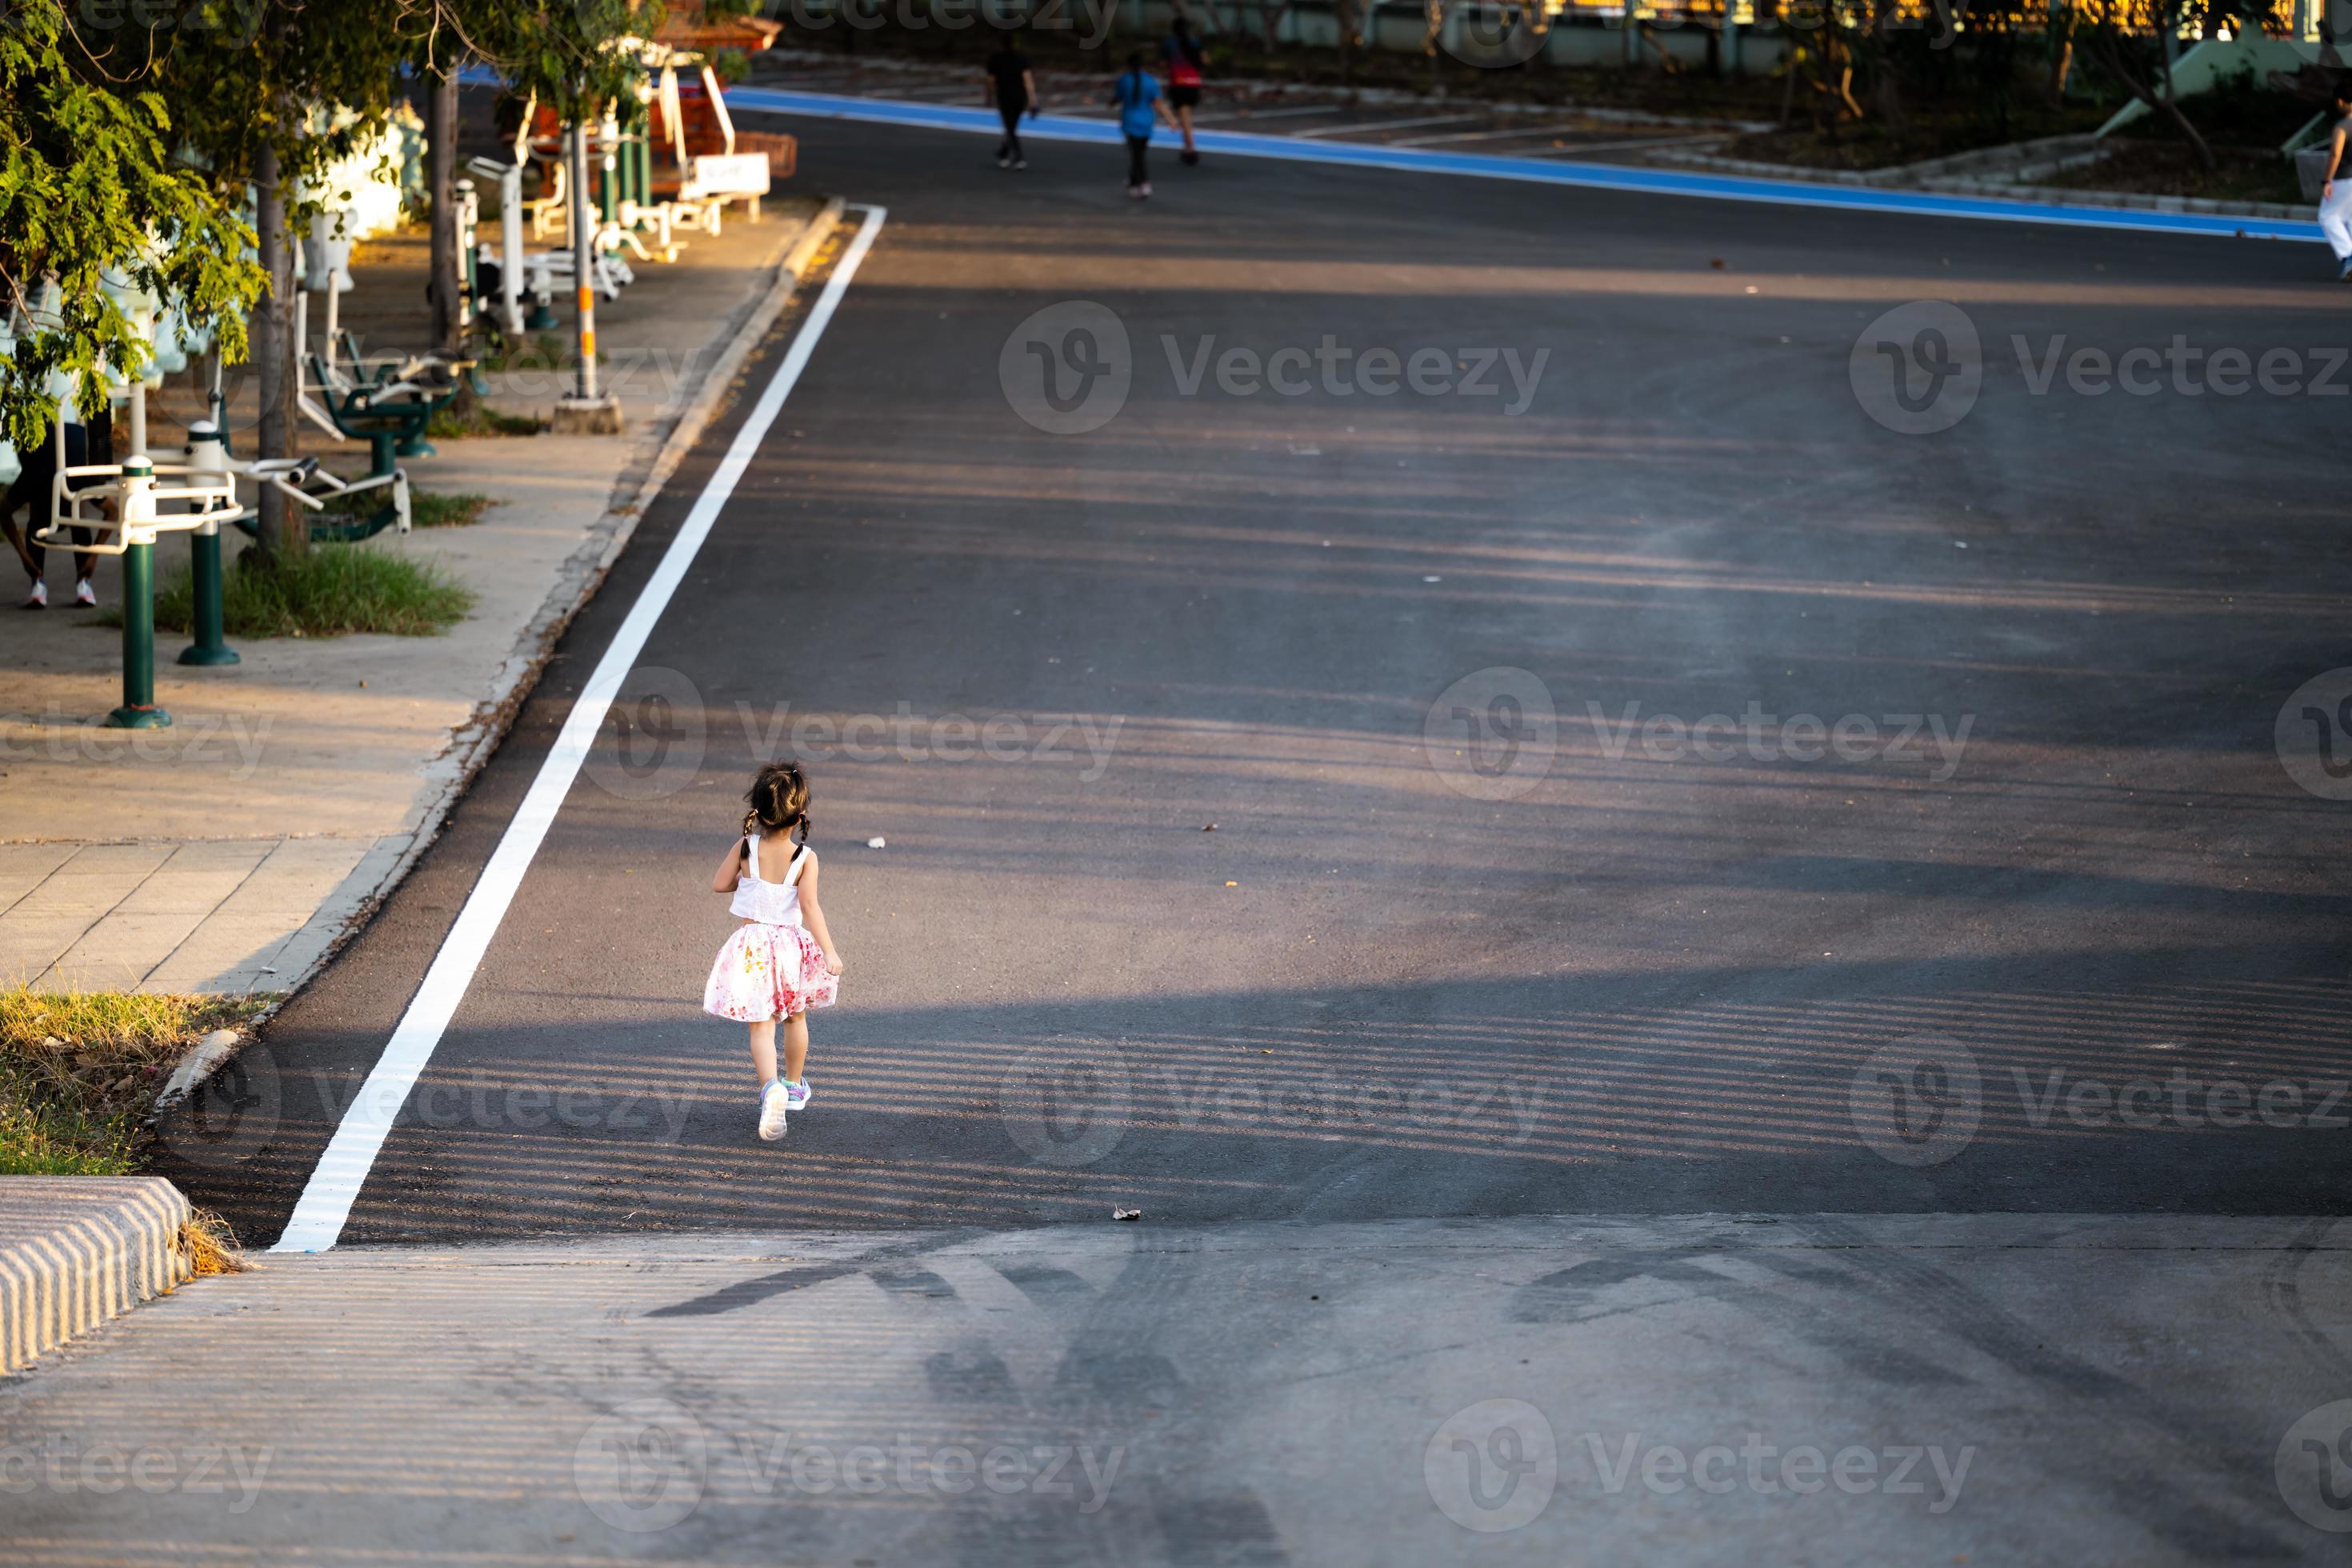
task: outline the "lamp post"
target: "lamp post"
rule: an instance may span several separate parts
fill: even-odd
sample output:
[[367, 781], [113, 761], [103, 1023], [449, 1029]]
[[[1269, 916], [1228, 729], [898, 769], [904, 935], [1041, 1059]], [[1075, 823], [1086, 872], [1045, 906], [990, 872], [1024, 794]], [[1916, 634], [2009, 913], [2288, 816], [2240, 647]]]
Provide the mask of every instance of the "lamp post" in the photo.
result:
[[[576, 295], [578, 364], [574, 393], [558, 399], [551, 426], [559, 434], [621, 434], [625, 424], [617, 396], [599, 394], [594, 320], [595, 247], [600, 228], [589, 192], [589, 142], [593, 123], [585, 108], [571, 129], [569, 190], [565, 205], [571, 233]], [[605, 194], [610, 196], [614, 182], [607, 169]]]

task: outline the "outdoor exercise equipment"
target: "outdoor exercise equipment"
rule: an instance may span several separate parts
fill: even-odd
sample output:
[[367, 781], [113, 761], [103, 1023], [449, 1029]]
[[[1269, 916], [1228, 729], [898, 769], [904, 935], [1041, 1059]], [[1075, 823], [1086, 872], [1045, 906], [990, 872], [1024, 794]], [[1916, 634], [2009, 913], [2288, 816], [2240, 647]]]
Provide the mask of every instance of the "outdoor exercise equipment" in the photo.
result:
[[[236, 509], [235, 484], [229, 476], [181, 464], [155, 465], [145, 451], [144, 385], [134, 382], [131, 388], [130, 450], [121, 464], [65, 466], [65, 421], [60, 414], [53, 433], [60, 463], [52, 484], [48, 523], [33, 535], [41, 543], [84, 552], [122, 555], [122, 701], [105, 720], [109, 727], [136, 729], [168, 726], [172, 716], [153, 701], [153, 548], [162, 531], [198, 530]], [[97, 535], [87, 543], [75, 541], [68, 531], [79, 528]]]
[[[305, 275], [296, 300], [296, 363], [313, 373], [300, 379], [296, 400], [298, 411], [327, 435], [341, 436], [322, 400], [337, 381], [335, 362], [337, 342], [347, 338], [339, 326], [340, 297], [354, 286], [349, 268], [352, 243], [343, 235], [340, 214], [327, 210], [313, 216], [311, 232], [301, 247]], [[324, 296], [324, 357], [310, 352], [310, 300], [313, 294]]]
[[[225, 475], [277, 489], [291, 504], [317, 512], [331, 503], [382, 489], [387, 498], [369, 517], [309, 523], [309, 536], [312, 541], [351, 542], [370, 537], [388, 527], [405, 534], [412, 526], [412, 500], [405, 472], [378, 453], [383, 468], [360, 479], [347, 480], [320, 467], [317, 458], [238, 460], [228, 434], [219, 359], [215, 355], [208, 400], [211, 415], [191, 422], [183, 455], [191, 471]], [[193, 534], [198, 643], [181, 656], [183, 664], [236, 663], [217, 642], [217, 625], [220, 614], [218, 525], [226, 522], [250, 537], [257, 536], [259, 510], [257, 504], [244, 504], [210, 520]], [[209, 637], [205, 630], [208, 616], [215, 630]]]
[[[468, 169], [485, 179], [496, 181], [499, 193], [500, 244], [496, 251], [476, 241], [468, 244], [474, 258], [476, 289], [483, 287], [483, 268], [488, 265], [498, 266], [498, 321], [508, 338], [519, 341], [527, 327], [520, 299], [523, 291], [523, 221], [520, 162], [509, 163], [481, 157], [468, 159]], [[546, 325], [552, 327], [556, 319], [549, 312]], [[547, 310], [542, 297], [537, 312]], [[506, 265], [507, 258], [514, 258], [517, 265]]]

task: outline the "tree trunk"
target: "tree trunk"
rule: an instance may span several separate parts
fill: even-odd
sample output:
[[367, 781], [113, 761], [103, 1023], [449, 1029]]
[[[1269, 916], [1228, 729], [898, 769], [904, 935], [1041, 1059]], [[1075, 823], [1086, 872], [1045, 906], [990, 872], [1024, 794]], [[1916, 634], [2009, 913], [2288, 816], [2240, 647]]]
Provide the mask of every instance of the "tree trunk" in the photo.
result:
[[[250, 326], [250, 343], [259, 408], [256, 435], [256, 454], [262, 458], [291, 458], [291, 416], [299, 378], [294, 374], [292, 256], [276, 148], [265, 141], [257, 156], [254, 170], [258, 259], [268, 281]], [[308, 549], [308, 525], [301, 508], [287, 502], [273, 487], [261, 486], [258, 494], [258, 544], [265, 559], [273, 563], [299, 556]]]
[[1908, 120], [1899, 80], [1889, 60], [1883, 52], [1878, 63], [1874, 91], [1880, 116], [1890, 133], [1899, 136], [1908, 130]]
[[[2189, 144], [2200, 167], [2210, 174], [2218, 166], [2211, 149], [2197, 128], [2189, 121], [2168, 90], [2159, 91], [2154, 81], [2141, 81], [2128, 62], [2126, 52], [2129, 47], [2103, 27], [2092, 35], [2091, 50], [2100, 67], [2148, 108], [2169, 121]], [[2170, 75], [2168, 68], [2160, 78], [2168, 90]]]
[[446, 76], [427, 79], [427, 175], [430, 209], [430, 265], [428, 292], [432, 311], [432, 345], [437, 351], [453, 356], [462, 352], [460, 299], [463, 286], [456, 195], [458, 86], [454, 66]]

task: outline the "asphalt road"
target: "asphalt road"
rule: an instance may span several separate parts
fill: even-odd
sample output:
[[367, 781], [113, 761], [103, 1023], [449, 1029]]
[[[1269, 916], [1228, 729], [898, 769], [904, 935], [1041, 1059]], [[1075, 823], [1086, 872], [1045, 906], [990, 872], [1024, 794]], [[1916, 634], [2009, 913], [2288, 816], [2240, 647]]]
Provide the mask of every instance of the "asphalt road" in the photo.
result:
[[[1041, 145], [1016, 176], [976, 137], [808, 123], [801, 180], [889, 207], [881, 238], [670, 608], [352, 1215], [347, 1241], [448, 1240], [567, 1233], [1099, 1222], [1116, 1203], [1179, 1223], [1700, 1212], [2339, 1213], [2352, 1191], [2344, 1123], [2344, 806], [2294, 782], [2273, 739], [2289, 694], [2347, 658], [2342, 302], [2317, 248], [1825, 213], [1244, 162], [1160, 167], [1155, 201], [1125, 200], [1115, 152]], [[672, 484], [436, 847], [347, 953], [281, 1015], [228, 1102], [171, 1125], [173, 1177], [266, 1244], [407, 1002], [577, 692], [742, 414], [739, 405]], [[741, 1030], [698, 1011], [704, 973], [730, 921], [707, 887], [757, 755], [809, 762], [828, 912], [848, 963], [840, 1006], [814, 1019], [814, 1103], [780, 1148], [758, 1143]], [[1955, 427], [1902, 435], [1866, 326], [1919, 300], [1956, 302], [1983, 343], [1982, 388]], [[1077, 353], [1063, 317], [1015, 337], [1033, 313], [1077, 300], [1108, 308], [1127, 335], [1130, 385], [1115, 417], [1080, 435], [1034, 428], [1035, 342]], [[2288, 354], [2317, 395], [2070, 389], [2066, 356], [2171, 344]], [[1497, 389], [1339, 393], [1295, 357], [1288, 396], [1217, 369], [1330, 342]], [[800, 722], [866, 716], [855, 753]], [[1916, 319], [1889, 339], [1940, 356]]]

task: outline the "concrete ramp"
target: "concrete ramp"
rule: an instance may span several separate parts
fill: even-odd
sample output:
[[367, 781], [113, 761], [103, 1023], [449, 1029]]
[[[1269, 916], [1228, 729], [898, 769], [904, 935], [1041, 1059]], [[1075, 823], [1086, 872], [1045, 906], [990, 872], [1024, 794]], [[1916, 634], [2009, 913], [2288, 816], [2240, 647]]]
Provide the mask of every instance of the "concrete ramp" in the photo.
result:
[[1990, 1215], [1458, 1220], [1164, 1228], [1146, 1220], [1019, 1232], [631, 1237], [269, 1258], [257, 1272], [205, 1283], [104, 1330], [96, 1345], [0, 1389], [0, 1562], [52, 1564], [137, 1560], [551, 1563], [613, 1561], [871, 1563], [1733, 1563], [2340, 1562], [2352, 1513], [2352, 1226], [2328, 1220]]

